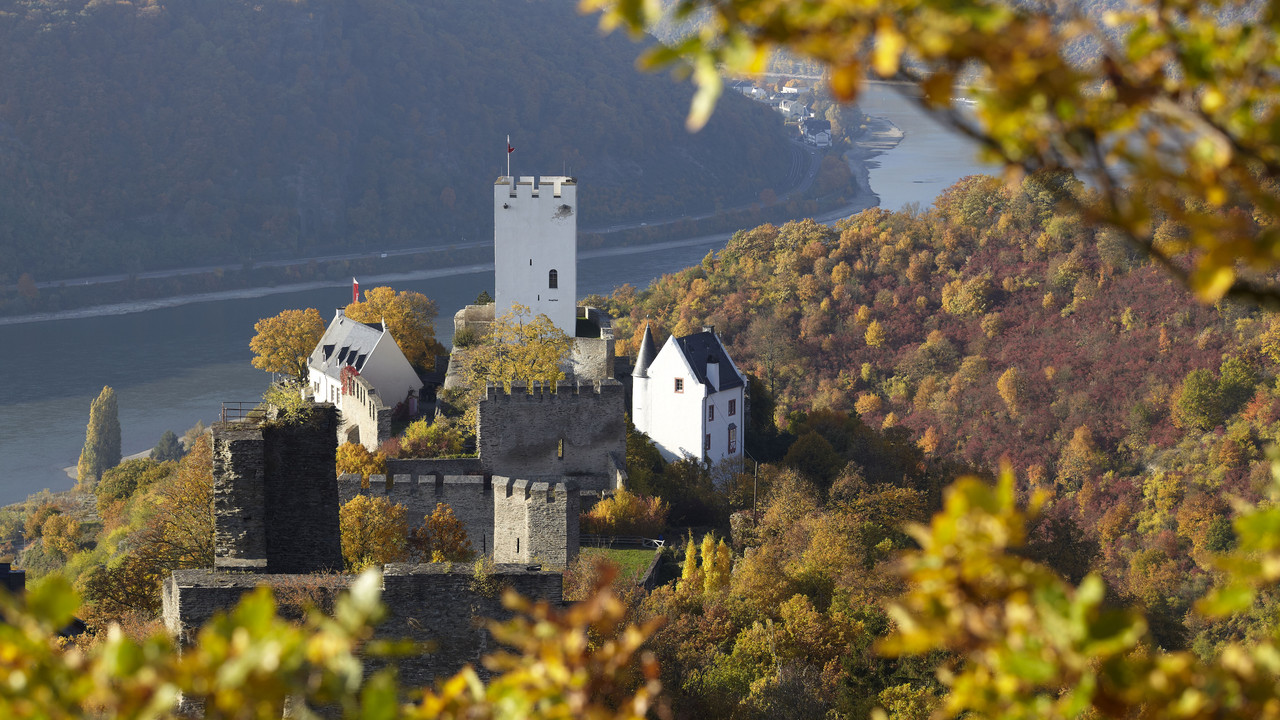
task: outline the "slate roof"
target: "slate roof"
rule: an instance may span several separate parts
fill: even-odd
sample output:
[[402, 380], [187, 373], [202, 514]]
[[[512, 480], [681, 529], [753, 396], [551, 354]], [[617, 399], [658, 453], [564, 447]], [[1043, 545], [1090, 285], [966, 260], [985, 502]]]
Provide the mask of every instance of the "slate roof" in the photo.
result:
[[719, 378], [719, 387], [711, 387], [714, 393], [742, 386], [744, 383], [714, 332], [705, 330], [676, 340], [676, 344], [693, 370], [697, 381], [710, 387], [707, 377], [707, 362], [716, 362], [720, 365]]
[[649, 377], [647, 371], [657, 353], [652, 334], [647, 323], [645, 329], [642, 341], [637, 357], [635, 367], [632, 373], [632, 377], [645, 378]]
[[334, 378], [340, 377], [341, 367], [349, 365], [360, 371], [367, 358], [383, 335], [382, 325], [356, 321], [343, 315], [337, 315], [330, 324], [309, 359], [309, 365]]

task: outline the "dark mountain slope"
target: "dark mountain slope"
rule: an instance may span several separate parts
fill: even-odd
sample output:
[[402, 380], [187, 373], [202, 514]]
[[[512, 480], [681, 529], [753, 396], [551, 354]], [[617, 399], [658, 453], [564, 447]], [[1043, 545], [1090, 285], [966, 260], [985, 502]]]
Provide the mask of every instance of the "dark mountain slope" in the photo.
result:
[[640, 74], [632, 67], [639, 48], [620, 36], [600, 37], [593, 18], [579, 16], [569, 0], [530, 1], [286, 0], [154, 3], [0, 0], [0, 273], [11, 281], [24, 271], [44, 278], [114, 269], [134, 270], [205, 259], [299, 252], [318, 247], [372, 247], [482, 237], [491, 230], [491, 181], [505, 170], [504, 138], [514, 137], [513, 171], [521, 174], [570, 172], [581, 179], [584, 225], [747, 202], [786, 174], [787, 148], [779, 119], [740, 98], [726, 98], [710, 128], [692, 137], [682, 127], [690, 90], [663, 77]]

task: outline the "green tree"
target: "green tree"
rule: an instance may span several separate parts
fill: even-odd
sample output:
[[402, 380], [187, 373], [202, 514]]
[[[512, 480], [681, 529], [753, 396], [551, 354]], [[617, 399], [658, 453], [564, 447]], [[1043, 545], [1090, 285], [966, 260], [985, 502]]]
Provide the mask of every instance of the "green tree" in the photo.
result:
[[255, 355], [252, 361], [253, 367], [269, 372], [285, 374], [297, 382], [305, 382], [308, 375], [307, 360], [324, 334], [325, 324], [319, 312], [314, 307], [301, 310], [285, 310], [275, 316], [259, 320], [254, 326], [255, 335], [250, 342], [250, 349]]
[[162, 435], [156, 446], [152, 450], [150, 454], [150, 458], [158, 462], [175, 461], [180, 460], [184, 452], [182, 446], [175, 433], [171, 430], [166, 430]]
[[[1095, 192], [1054, 191], [1054, 200], [1068, 205], [1086, 225], [1111, 228], [1211, 302], [1227, 294], [1280, 306], [1280, 289], [1247, 269], [1274, 269], [1280, 237], [1269, 228], [1280, 210], [1275, 178], [1280, 175], [1280, 111], [1265, 100], [1280, 93], [1280, 57], [1275, 54], [1280, 7], [1237, 0], [1203, 3], [1142, 1], [1106, 8], [1105, 17], [1064, 17], [1053, 4], [953, 3], [946, 0], [894, 0], [878, 3], [811, 2], [782, 4], [773, 0], [689, 0], [677, 4], [671, 18], [665, 3], [585, 0], [583, 8], [603, 10], [602, 27], [625, 26], [636, 36], [660, 22], [696, 20], [701, 32], [680, 34], [677, 42], [648, 49], [641, 63], [650, 67], [688, 61], [697, 87], [687, 122], [695, 130], [707, 121], [722, 89], [722, 74], [762, 72], [765, 59], [779, 51], [820, 62], [833, 93], [842, 101], [854, 101], [870, 73], [914, 85], [918, 104], [940, 120], [977, 139], [987, 156], [1027, 171], [1067, 169], [1090, 182]], [[1155, 212], [1185, 228], [1186, 240], [1170, 247], [1156, 242]], [[964, 94], [975, 103], [972, 114], [955, 112], [956, 85], [963, 78]], [[1190, 264], [1173, 261], [1184, 248], [1191, 248]]]
[[1223, 421], [1222, 400], [1218, 380], [1210, 370], [1198, 369], [1188, 373], [1181, 386], [1172, 399], [1172, 411], [1174, 420], [1181, 427], [1208, 431], [1216, 427]]
[[121, 459], [121, 430], [118, 415], [117, 399], [114, 391], [110, 386], [105, 386], [101, 392], [91, 405], [85, 443], [80, 456], [77, 468], [79, 482], [86, 486], [91, 486], [97, 482], [104, 471], [119, 464]]
[[125, 499], [163, 479], [173, 472], [176, 466], [174, 462], [160, 462], [147, 458], [136, 458], [122, 463], [116, 467], [104, 472], [101, 479], [94, 489], [95, 495], [99, 498], [99, 503]]

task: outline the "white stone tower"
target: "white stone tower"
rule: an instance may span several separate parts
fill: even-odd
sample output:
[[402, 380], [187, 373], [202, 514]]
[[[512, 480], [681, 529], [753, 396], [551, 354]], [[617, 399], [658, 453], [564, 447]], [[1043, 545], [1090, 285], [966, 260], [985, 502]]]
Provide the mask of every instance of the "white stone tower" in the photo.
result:
[[509, 311], [514, 303], [529, 306], [533, 315], [544, 314], [572, 338], [576, 329], [576, 179], [562, 176], [501, 176], [494, 185], [495, 249], [495, 313], [499, 316]]

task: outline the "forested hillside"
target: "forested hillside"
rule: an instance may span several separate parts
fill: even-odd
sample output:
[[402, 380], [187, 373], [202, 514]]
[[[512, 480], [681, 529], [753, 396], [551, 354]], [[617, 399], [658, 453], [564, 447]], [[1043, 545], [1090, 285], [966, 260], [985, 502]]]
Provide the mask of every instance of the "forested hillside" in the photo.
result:
[[635, 73], [636, 46], [622, 36], [601, 37], [592, 18], [579, 16], [572, 0], [522, 2], [371, 0], [109, 2], [0, 0], [0, 281], [13, 282], [24, 272], [45, 279], [109, 270], [130, 271], [215, 258], [247, 259], [265, 253], [295, 253], [318, 247], [358, 249], [483, 237], [491, 225], [491, 181], [505, 170], [505, 136], [513, 136], [512, 172], [523, 174], [568, 172], [582, 180], [583, 227], [629, 218], [749, 203], [785, 177], [789, 154], [779, 118], [742, 98], [727, 98], [713, 125], [695, 136], [684, 131], [683, 112], [692, 91], [666, 77]]
[[[1190, 622], [1188, 610], [1212, 579], [1210, 553], [1232, 545], [1230, 498], [1261, 499], [1271, 476], [1264, 449], [1276, 439], [1280, 407], [1274, 368], [1280, 356], [1280, 329], [1269, 316], [1232, 303], [1201, 305], [1180, 285], [1106, 232], [1095, 233], [1053, 203], [1054, 192], [1086, 192], [1055, 178], [1034, 178], [1011, 190], [995, 178], [972, 177], [949, 189], [928, 212], [916, 214], [869, 210], [832, 228], [808, 222], [759, 227], [736, 234], [724, 251], [639, 293], [627, 286], [599, 301], [623, 319], [614, 327], [629, 349], [636, 347], [647, 316], [659, 340], [713, 323], [741, 368], [760, 380], [751, 404], [776, 402], [772, 419], [793, 437], [785, 461], [828, 488], [845, 462], [866, 454], [837, 419], [848, 413], [888, 438], [913, 443], [926, 457], [992, 472], [1008, 458], [1024, 490], [1041, 488], [1057, 499], [1048, 515], [1058, 524], [1050, 558], [1069, 576], [1100, 569], [1115, 591], [1144, 603], [1152, 613], [1157, 640], [1165, 647], [1216, 643], [1214, 631]], [[1175, 223], [1157, 219], [1157, 238], [1174, 251], [1183, 236]], [[749, 442], [748, 451], [767, 460], [772, 448]], [[878, 477], [885, 468], [863, 467], [858, 473]]]

